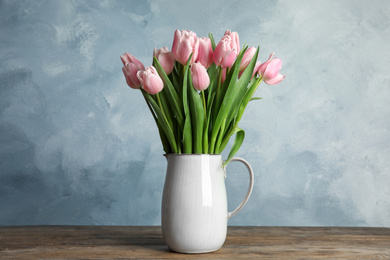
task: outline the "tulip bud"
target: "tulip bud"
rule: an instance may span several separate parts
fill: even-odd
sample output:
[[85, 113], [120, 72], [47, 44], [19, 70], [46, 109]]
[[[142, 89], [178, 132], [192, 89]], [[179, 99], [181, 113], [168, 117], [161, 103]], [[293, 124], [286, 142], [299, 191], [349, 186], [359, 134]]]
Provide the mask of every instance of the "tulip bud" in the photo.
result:
[[256, 48], [252, 47], [248, 49], [245, 52], [241, 61], [239, 70], [240, 72], [244, 71], [249, 64], [253, 57], [256, 52]]
[[153, 56], [155, 56], [161, 65], [166, 74], [168, 75], [172, 72], [174, 64], [174, 56], [173, 52], [170, 52], [167, 47], [162, 47], [164, 48], [156, 49], [157, 48], [154, 49]]
[[188, 63], [187, 62], [192, 53], [192, 57], [190, 63], [191, 65], [196, 60], [198, 55], [199, 41], [195, 33], [191, 31], [185, 30], [181, 30], [183, 31], [176, 30], [175, 32], [174, 39], [172, 47], [172, 51], [174, 54], [175, 59], [179, 62], [184, 65]]
[[129, 86], [134, 89], [139, 89], [141, 85], [141, 84], [137, 76], [137, 72], [144, 69], [143, 67], [140, 67], [133, 63], [126, 63], [122, 68], [123, 73], [125, 76], [126, 81]]
[[125, 53], [120, 57], [123, 63], [124, 66], [127, 63], [133, 63], [140, 67], [142, 67], [144, 70], [144, 65], [136, 58], [132, 55], [128, 53]]
[[137, 76], [142, 86], [142, 87], [147, 93], [152, 94], [156, 94], [160, 92], [163, 89], [164, 85], [162, 80], [159, 75], [157, 71], [154, 66], [150, 66], [143, 70], [137, 72]]
[[137, 73], [139, 70], [143, 70], [145, 69], [143, 64], [137, 59], [132, 55], [128, 53], [125, 53], [120, 57], [124, 65], [122, 68], [123, 73], [126, 79], [127, 84], [132, 88], [137, 89], [141, 86], [141, 84], [138, 79], [137, 77]]
[[277, 58], [273, 59], [274, 53], [272, 53], [267, 61], [259, 66], [258, 73], [263, 79], [266, 84], [272, 85], [280, 83], [285, 77], [285, 76], [279, 73], [279, 71], [282, 67], [282, 60]]
[[231, 47], [232, 45], [232, 40], [230, 36], [227, 35], [222, 37], [222, 38], [218, 43], [215, 50], [214, 51], [213, 60], [216, 65], [225, 68], [232, 66], [236, 58], [237, 54], [237, 50]]
[[200, 62], [204, 67], [208, 68], [212, 65], [213, 61], [213, 51], [210, 38], [209, 38], [201, 37], [203, 38], [199, 38], [199, 45], [198, 56], [196, 60], [196, 62]]
[[210, 83], [210, 79], [206, 69], [200, 62], [195, 62], [191, 67], [191, 71], [192, 81], [193, 85], [196, 90], [201, 91], [207, 89]]

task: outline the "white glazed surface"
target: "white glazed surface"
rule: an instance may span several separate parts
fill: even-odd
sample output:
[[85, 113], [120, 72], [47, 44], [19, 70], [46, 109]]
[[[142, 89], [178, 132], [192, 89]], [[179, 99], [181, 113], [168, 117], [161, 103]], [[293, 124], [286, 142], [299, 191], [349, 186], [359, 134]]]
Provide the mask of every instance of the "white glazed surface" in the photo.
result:
[[[227, 228], [227, 222], [230, 215], [227, 210], [227, 198], [225, 184], [225, 170], [222, 166], [222, 160], [221, 155], [208, 155], [204, 154], [194, 155], [186, 155], [170, 154], [166, 156], [168, 161], [167, 171], [163, 194], [162, 207], [161, 211], [162, 217], [162, 229], [164, 240], [170, 249], [177, 252], [188, 253], [202, 253], [215, 251], [221, 248], [226, 238]], [[253, 183], [253, 175], [250, 169], [251, 180], [251, 184], [246, 198], [237, 209], [233, 211], [235, 215], [250, 196]]]

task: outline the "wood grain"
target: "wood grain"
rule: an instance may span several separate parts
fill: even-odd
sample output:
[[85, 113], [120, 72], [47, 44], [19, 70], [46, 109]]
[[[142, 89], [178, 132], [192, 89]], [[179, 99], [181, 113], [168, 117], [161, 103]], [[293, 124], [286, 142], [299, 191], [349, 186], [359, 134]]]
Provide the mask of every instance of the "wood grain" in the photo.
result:
[[390, 259], [390, 228], [317, 227], [238, 227], [232, 226], [228, 228], [228, 236], [224, 246], [217, 252], [206, 254], [180, 254], [169, 251], [164, 243], [161, 232], [161, 227], [153, 226], [149, 227], [139, 226], [20, 226], [16, 227], [0, 227], [0, 259], [122, 259], [145, 259], [149, 258], [156, 259], [235, 259], [239, 258], [264, 259], [314, 259], [318, 258], [367, 259], [377, 258], [382, 259]]

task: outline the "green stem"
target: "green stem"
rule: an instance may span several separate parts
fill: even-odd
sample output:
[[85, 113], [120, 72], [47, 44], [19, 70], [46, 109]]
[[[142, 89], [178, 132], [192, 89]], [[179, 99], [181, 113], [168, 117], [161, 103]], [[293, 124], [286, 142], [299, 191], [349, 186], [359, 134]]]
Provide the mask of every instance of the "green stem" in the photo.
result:
[[[220, 88], [221, 88], [221, 81], [223, 69], [219, 65], [218, 70], [218, 78], [216, 94], [215, 96], [216, 104], [215, 108], [211, 116], [213, 117], [213, 123], [216, 118], [218, 114], [219, 108], [218, 104]], [[215, 153], [216, 137], [218, 136], [212, 134], [211, 137], [210, 145], [209, 149], [209, 153], [213, 154]]]
[[221, 82], [223, 70], [222, 67], [218, 67], [219, 71], [218, 79], [217, 90], [216, 97], [218, 98], [219, 91], [221, 87], [222, 83]]
[[206, 104], [204, 91], [202, 89], [201, 94], [203, 103], [204, 113], [205, 119], [207, 115], [206, 108]]
[[160, 138], [163, 145], [163, 148], [165, 152], [167, 154], [171, 152], [171, 148], [169, 144], [169, 142], [166, 135], [162, 129], [158, 122], [158, 120], [152, 108], [145, 95], [147, 95], [145, 92], [141, 91], [141, 92], [146, 103], [155, 121], [157, 127], [159, 131]]
[[215, 148], [215, 153], [220, 154], [222, 151], [220, 149], [224, 134], [225, 131], [226, 119], [224, 119], [221, 126], [220, 131], [218, 135], [218, 137], [216, 143], [217, 141]]
[[[172, 153], [177, 153], [177, 146], [174, 134], [173, 133], [172, 129], [165, 117], [159, 105], [154, 99], [151, 95], [145, 94], [145, 96], [152, 107], [155, 113], [158, 124], [164, 132], [166, 135], [172, 149]], [[143, 88], [140, 90], [144, 92]]]
[[163, 115], [165, 120], [168, 122], [169, 122], [167, 119], [166, 115], [165, 114], [164, 107], [162, 105], [161, 100], [158, 92], [156, 95], [158, 103]]
[[[176, 138], [177, 136], [175, 133], [176, 128], [173, 121], [175, 119], [172, 119], [169, 109], [166, 107], [164, 107], [163, 102], [162, 102], [160, 97], [160, 93], [156, 93], [158, 104], [162, 112], [162, 114], [165, 120], [168, 124], [170, 128], [173, 132]], [[179, 148], [180, 144], [181, 143], [177, 143], [179, 142], [177, 138], [176, 140], [175, 140]], [[164, 99], [164, 104], [166, 104], [166, 102]]]
[[202, 130], [203, 132], [203, 153], [207, 154], [208, 152], [208, 135], [206, 126], [207, 124], [207, 116], [206, 105], [205, 94], [203, 90], [202, 89], [201, 94], [203, 103], [204, 117], [204, 129]]

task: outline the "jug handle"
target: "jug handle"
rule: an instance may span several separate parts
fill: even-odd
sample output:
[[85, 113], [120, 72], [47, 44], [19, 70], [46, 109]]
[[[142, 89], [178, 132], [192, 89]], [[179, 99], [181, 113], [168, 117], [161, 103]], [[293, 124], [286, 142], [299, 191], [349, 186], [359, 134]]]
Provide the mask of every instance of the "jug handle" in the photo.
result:
[[[228, 219], [232, 218], [232, 217], [238, 213], [247, 202], [252, 192], [254, 180], [254, 176], [253, 171], [250, 165], [247, 161], [243, 159], [238, 157], [235, 157], [230, 160], [231, 161], [238, 161], [244, 164], [246, 167], [249, 173], [250, 179], [249, 188], [245, 198], [244, 199], [238, 207], [231, 212], [228, 212]], [[225, 177], [226, 178], [226, 165], [225, 167], [224, 165]]]

